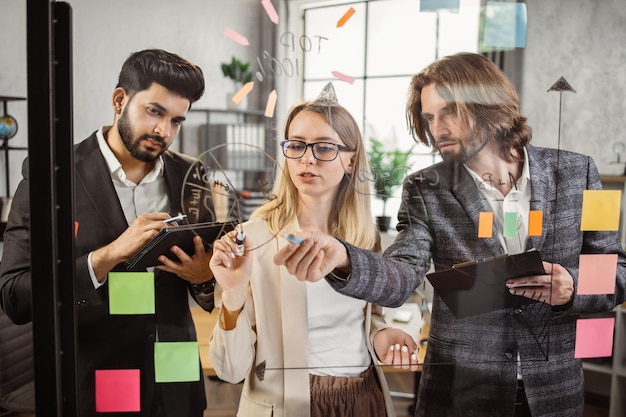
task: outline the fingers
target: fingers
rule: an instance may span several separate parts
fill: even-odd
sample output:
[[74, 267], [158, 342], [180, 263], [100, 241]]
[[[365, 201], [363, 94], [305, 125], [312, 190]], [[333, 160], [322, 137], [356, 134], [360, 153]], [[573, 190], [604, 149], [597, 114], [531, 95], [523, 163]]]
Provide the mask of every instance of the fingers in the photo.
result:
[[409, 369], [416, 372], [418, 365], [418, 357], [415, 349], [410, 349], [407, 345], [393, 344], [389, 346], [388, 352], [383, 363], [387, 365], [392, 365], [394, 368]]

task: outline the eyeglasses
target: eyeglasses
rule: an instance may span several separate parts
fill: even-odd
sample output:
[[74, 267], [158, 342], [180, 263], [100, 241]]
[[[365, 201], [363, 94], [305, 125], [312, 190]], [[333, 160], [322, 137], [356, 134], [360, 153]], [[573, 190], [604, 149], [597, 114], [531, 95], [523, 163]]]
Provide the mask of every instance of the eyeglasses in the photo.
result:
[[298, 140], [285, 140], [280, 143], [284, 156], [290, 159], [297, 159], [301, 158], [305, 155], [308, 148], [311, 147], [314, 158], [320, 161], [324, 161], [326, 162], [335, 160], [337, 158], [339, 151], [352, 152], [354, 151], [349, 147], [329, 142], [321, 142], [309, 143]]

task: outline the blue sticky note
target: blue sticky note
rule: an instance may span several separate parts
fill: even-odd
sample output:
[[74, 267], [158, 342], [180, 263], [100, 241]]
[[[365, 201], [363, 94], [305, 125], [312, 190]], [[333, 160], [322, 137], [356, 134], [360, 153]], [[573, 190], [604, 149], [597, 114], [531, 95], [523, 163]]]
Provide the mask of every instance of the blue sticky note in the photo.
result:
[[483, 41], [484, 46], [488, 47], [509, 48], [521, 48], [525, 47], [527, 26], [527, 18], [526, 3], [487, 2], [485, 17], [485, 23]]
[[449, 10], [458, 11], [459, 9], [460, 0], [420, 0], [420, 12], [428, 12], [437, 11], [443, 9]]

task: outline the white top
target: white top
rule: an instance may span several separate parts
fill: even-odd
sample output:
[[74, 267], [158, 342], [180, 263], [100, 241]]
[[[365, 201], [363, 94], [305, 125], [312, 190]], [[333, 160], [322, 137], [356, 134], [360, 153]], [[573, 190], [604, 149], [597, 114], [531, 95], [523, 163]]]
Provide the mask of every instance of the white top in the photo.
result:
[[366, 302], [362, 300], [343, 295], [331, 288], [325, 279], [313, 283], [307, 281], [308, 336], [309, 340], [309, 373], [317, 375], [325, 375], [351, 377], [360, 375], [370, 365], [371, 359], [366, 343], [364, 325]]

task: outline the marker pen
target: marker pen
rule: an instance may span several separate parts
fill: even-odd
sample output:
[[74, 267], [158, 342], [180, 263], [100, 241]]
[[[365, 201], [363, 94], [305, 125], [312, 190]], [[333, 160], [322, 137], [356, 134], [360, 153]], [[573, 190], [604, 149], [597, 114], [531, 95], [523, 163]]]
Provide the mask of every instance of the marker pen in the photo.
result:
[[166, 219], [161, 222], [165, 223], [169, 223], [178, 221], [182, 220], [188, 216], [181, 214], [180, 215]]
[[245, 234], [242, 228], [240, 223], [237, 227], [237, 233], [235, 238], [235, 242], [237, 246], [236, 249], [236, 255], [241, 257], [244, 253], [244, 248]]

